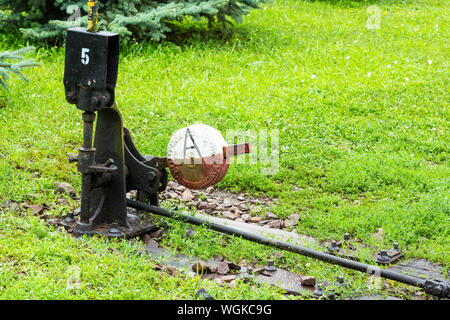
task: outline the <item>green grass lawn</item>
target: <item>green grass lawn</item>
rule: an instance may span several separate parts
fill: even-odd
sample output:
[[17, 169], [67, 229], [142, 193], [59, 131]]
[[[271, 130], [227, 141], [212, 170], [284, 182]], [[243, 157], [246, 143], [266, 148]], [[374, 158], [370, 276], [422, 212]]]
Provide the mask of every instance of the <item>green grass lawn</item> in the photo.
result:
[[[122, 49], [116, 97], [125, 122], [142, 152], [164, 156], [172, 132], [184, 126], [199, 122], [214, 126], [225, 134], [227, 130], [278, 129], [280, 138], [280, 168], [275, 175], [263, 175], [264, 165], [233, 165], [218, 187], [257, 195], [265, 194], [279, 198], [272, 211], [283, 217], [297, 212], [301, 218], [296, 231], [323, 239], [342, 238], [345, 231], [369, 244], [386, 247], [397, 241], [409, 257], [423, 257], [450, 266], [449, 151], [449, 36], [450, 16], [447, 1], [322, 1], [276, 0], [253, 12], [227, 34], [207, 29], [207, 23], [182, 23], [166, 42], [131, 44]], [[55, 231], [30, 214], [14, 213], [5, 207], [0, 212], [0, 298], [194, 299], [197, 290], [203, 286], [219, 299], [282, 298], [279, 291], [267, 287], [255, 288], [240, 283], [234, 288], [225, 289], [212, 282], [172, 276], [153, 270], [151, 261], [139, 251], [140, 244], [121, 243], [93, 238], [76, 239]], [[39, 48], [33, 56], [43, 67], [25, 71], [30, 83], [24, 83], [14, 76], [9, 83], [11, 93], [0, 113], [0, 206], [8, 201], [42, 204], [56, 203], [55, 181], [67, 181], [80, 191], [80, 177], [74, 165], [67, 163], [67, 153], [76, 153], [81, 143], [81, 112], [65, 101], [63, 84], [64, 48]], [[170, 221], [171, 230], [165, 244], [204, 258], [220, 253], [237, 262], [243, 259], [264, 263], [276, 250], [201, 229], [192, 239], [183, 238], [188, 226]], [[331, 281], [338, 273], [354, 280], [348, 295], [367, 290], [364, 275], [287, 253], [283, 262], [284, 267]], [[82, 289], [66, 290], [67, 270], [70, 266], [80, 266]], [[368, 5], [378, 5], [381, 13], [381, 29], [366, 29]], [[26, 45], [11, 34], [0, 37], [0, 51]], [[49, 214], [62, 215], [70, 209], [55, 204]], [[376, 242], [371, 235], [378, 228], [383, 228], [383, 242]]]

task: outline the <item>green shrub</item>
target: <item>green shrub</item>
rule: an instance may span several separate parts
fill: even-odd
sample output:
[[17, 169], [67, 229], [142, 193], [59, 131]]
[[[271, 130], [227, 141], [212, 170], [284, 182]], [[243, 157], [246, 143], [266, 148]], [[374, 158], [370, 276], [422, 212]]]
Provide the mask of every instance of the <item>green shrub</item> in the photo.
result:
[[27, 47], [18, 50], [12, 51], [0, 52], [0, 85], [4, 90], [9, 91], [9, 89], [6, 81], [10, 78], [10, 74], [14, 73], [20, 76], [24, 81], [29, 81], [22, 72], [22, 69], [27, 68], [39, 66], [39, 64], [30, 59], [25, 59], [23, 54], [32, 50], [33, 50], [33, 47]]
[[[228, 24], [232, 24], [228, 17], [237, 22], [242, 22], [242, 16], [252, 8], [257, 8], [260, 0], [133, 0], [123, 0], [115, 1], [109, 0], [99, 2], [99, 29], [120, 33], [122, 41], [127, 41], [130, 37], [143, 38], [149, 38], [157, 41], [165, 37], [165, 33], [171, 31], [170, 22], [183, 20], [187, 15], [196, 19], [204, 17], [208, 19], [210, 25], [218, 21], [224, 28]], [[39, 0], [20, 0], [16, 1], [0, 0], [0, 30], [10, 25], [18, 25], [26, 39], [44, 41], [54, 41], [62, 38], [66, 29], [78, 25], [87, 26], [87, 1]]]

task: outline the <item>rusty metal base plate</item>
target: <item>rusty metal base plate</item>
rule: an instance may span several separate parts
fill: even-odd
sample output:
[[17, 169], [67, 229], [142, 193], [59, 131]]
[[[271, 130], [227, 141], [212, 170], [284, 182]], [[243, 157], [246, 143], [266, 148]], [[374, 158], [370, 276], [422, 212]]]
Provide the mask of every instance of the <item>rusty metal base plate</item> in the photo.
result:
[[302, 292], [309, 293], [313, 293], [316, 287], [312, 286], [303, 286], [301, 283], [301, 279], [302, 275], [293, 273], [288, 271], [276, 268], [276, 270], [271, 272], [265, 271], [255, 276], [255, 282], [261, 284], [267, 284], [275, 286], [285, 290], [287, 294], [299, 295], [301, 291]]
[[380, 253], [375, 253], [374, 255], [374, 259], [376, 263], [384, 265], [388, 265], [393, 264], [398, 262], [399, 260], [403, 255], [404, 254], [400, 251], [394, 250], [390, 250], [388, 251], [387, 252], [387, 260], [385, 261], [380, 259]]
[[443, 274], [444, 267], [441, 265], [433, 263], [425, 259], [413, 259], [397, 264], [388, 269], [390, 270], [406, 274], [415, 277], [423, 279], [424, 278], [432, 278], [442, 280], [448, 280], [450, 277], [450, 270], [447, 271], [445, 277]]
[[[157, 226], [153, 223], [149, 222], [143, 222], [138, 220], [136, 215], [128, 214], [128, 219], [130, 226], [129, 228], [123, 227], [118, 227], [111, 224], [102, 224], [98, 226], [91, 230], [83, 230], [78, 228], [77, 221], [76, 219], [64, 218], [66, 219], [51, 219], [47, 222], [50, 224], [60, 226], [65, 228], [68, 233], [72, 233], [76, 236], [87, 235], [97, 235], [104, 236], [109, 238], [128, 239], [156, 230]], [[110, 231], [116, 229], [116, 232], [112, 232]]]

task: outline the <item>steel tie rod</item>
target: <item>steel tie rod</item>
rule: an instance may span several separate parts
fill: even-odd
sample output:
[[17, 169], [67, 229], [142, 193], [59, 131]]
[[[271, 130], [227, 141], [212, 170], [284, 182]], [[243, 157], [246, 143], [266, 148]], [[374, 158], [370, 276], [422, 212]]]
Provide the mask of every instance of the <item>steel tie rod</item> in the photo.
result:
[[176, 212], [170, 211], [163, 208], [130, 199], [127, 199], [127, 205], [133, 208], [150, 212], [157, 215], [182, 220], [188, 223], [199, 226], [205, 226], [215, 231], [235, 236], [238, 236], [250, 241], [281, 249], [320, 260], [347, 268], [393, 280], [424, 289], [426, 293], [443, 298], [450, 298], [450, 282], [436, 279], [422, 279], [387, 270], [374, 265], [370, 265], [346, 259], [307, 248], [294, 244], [278, 240], [265, 238], [248, 232], [211, 222], [203, 219]]

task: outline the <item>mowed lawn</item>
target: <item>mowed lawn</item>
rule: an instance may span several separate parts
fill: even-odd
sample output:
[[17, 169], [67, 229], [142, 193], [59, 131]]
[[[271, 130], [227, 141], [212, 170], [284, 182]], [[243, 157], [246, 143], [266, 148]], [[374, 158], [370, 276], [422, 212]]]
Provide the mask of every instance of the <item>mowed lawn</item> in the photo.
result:
[[[204, 123], [217, 128], [225, 135], [228, 130], [279, 130], [279, 167], [276, 173], [267, 176], [264, 164], [235, 164], [217, 187], [257, 195], [267, 195], [278, 198], [271, 210], [282, 218], [297, 212], [301, 216], [296, 231], [323, 239], [340, 239], [346, 232], [368, 244], [387, 249], [397, 241], [408, 257], [423, 257], [450, 267], [449, 142], [449, 13], [447, 1], [322, 1], [276, 0], [253, 12], [227, 33], [207, 29], [207, 22], [186, 22], [177, 26], [177, 33], [162, 43], [131, 43], [122, 48], [116, 96], [125, 123], [143, 154], [164, 155], [171, 135], [177, 129], [193, 123]], [[203, 286], [223, 299], [281, 298], [279, 291], [267, 287], [255, 288], [242, 284], [225, 290], [214, 283], [153, 271], [151, 261], [139, 252], [139, 244], [119, 243], [93, 238], [73, 239], [50, 228], [29, 213], [12, 212], [7, 201], [54, 204], [48, 215], [62, 215], [70, 209], [59, 205], [53, 183], [66, 180], [80, 191], [80, 177], [74, 165], [67, 163], [67, 153], [76, 153], [82, 139], [81, 112], [65, 101], [63, 84], [64, 48], [38, 48], [31, 56], [41, 62], [42, 67], [26, 71], [30, 84], [13, 77], [10, 82], [11, 94], [0, 113], [0, 230], [0, 298], [150, 298], [155, 299], [196, 298], [195, 291]], [[264, 263], [275, 250], [201, 229], [194, 238], [185, 239], [187, 226], [170, 221], [171, 230], [164, 244], [204, 258], [220, 253], [235, 261], [245, 260]], [[287, 253], [284, 267], [330, 280], [340, 273], [354, 279], [353, 293], [364, 287], [365, 276]], [[82, 288], [74, 291], [65, 289], [70, 265], [81, 267]], [[367, 7], [374, 4], [380, 9], [380, 29], [369, 31]], [[0, 50], [26, 45], [9, 34], [0, 37]], [[382, 238], [371, 235], [381, 228]], [[77, 201], [70, 200], [70, 206], [77, 207]]]

